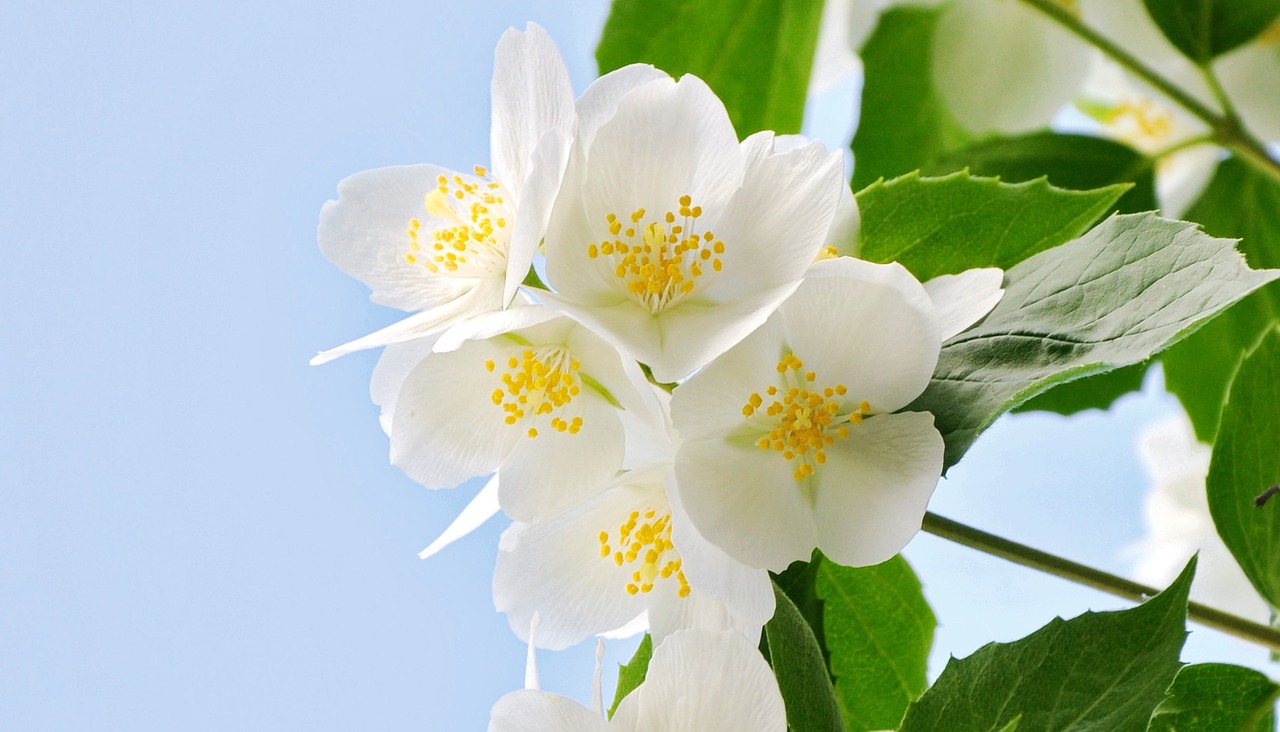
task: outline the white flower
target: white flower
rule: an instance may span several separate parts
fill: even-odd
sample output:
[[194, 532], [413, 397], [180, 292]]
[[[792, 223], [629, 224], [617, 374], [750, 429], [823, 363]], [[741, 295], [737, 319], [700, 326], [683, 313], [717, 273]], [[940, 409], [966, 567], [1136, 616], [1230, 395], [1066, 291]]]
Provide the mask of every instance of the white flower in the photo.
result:
[[663, 75], [606, 100], [580, 100], [580, 135], [546, 236], [547, 280], [556, 293], [544, 297], [616, 344], [626, 354], [650, 366], [657, 379], [670, 382], [686, 376], [756, 328], [796, 286], [828, 235], [844, 183], [841, 157], [816, 143], [784, 152], [774, 151], [770, 138], [739, 143], [722, 103], [700, 79], [687, 75], [677, 82]]
[[624, 452], [622, 408], [642, 413], [651, 409], [635, 386], [644, 379], [636, 367], [621, 360], [614, 349], [582, 326], [536, 305], [493, 314], [465, 325], [473, 340], [436, 345], [436, 351], [421, 359], [403, 379], [390, 408], [391, 460], [413, 479], [430, 488], [451, 487], [473, 477], [500, 471], [499, 501], [503, 510], [518, 520], [531, 521], [564, 509], [609, 480], [622, 465]]
[[339, 183], [339, 198], [322, 207], [318, 236], [321, 251], [343, 271], [370, 286], [374, 302], [417, 313], [380, 331], [319, 354], [311, 363], [323, 363], [350, 352], [429, 336], [472, 316], [501, 309], [510, 304], [531, 263], [537, 245], [542, 239], [568, 157], [575, 121], [573, 94], [566, 68], [555, 45], [543, 29], [531, 22], [524, 33], [509, 29], [497, 44], [492, 85], [491, 171], [478, 166], [472, 173], [459, 173], [428, 164], [385, 168], [355, 174]]
[[1280, 140], [1280, 57], [1280, 19], [1277, 19], [1255, 40], [1222, 56], [1214, 62], [1214, 69], [1219, 75], [1228, 97], [1236, 106], [1248, 130], [1268, 141]]
[[1128, 551], [1137, 558], [1133, 571], [1137, 580], [1161, 588], [1175, 579], [1193, 553], [1199, 552], [1198, 568], [1191, 592], [1192, 599], [1260, 623], [1270, 623], [1270, 609], [1252, 585], [1218, 535], [1209, 511], [1205, 484], [1212, 448], [1196, 440], [1190, 421], [1183, 412], [1149, 426], [1138, 436], [1138, 453], [1148, 478], [1150, 488], [1144, 506], [1146, 537]]
[[[1093, 51], [1089, 46], [1036, 9], [1016, 0], [952, 0], [943, 11], [935, 30], [932, 60], [934, 83], [956, 120], [973, 132], [1024, 132], [1046, 126], [1055, 113], [1074, 96], [1084, 81]], [[1061, 5], [1078, 14], [1075, 0], [1056, 0]]]
[[733, 730], [737, 732], [783, 732], [787, 729], [784, 705], [774, 675], [754, 644], [739, 634], [730, 632], [682, 631], [654, 649], [645, 681], [621, 701], [611, 721], [565, 697], [533, 690], [516, 691], [501, 698], [493, 707], [488, 732], [703, 732], [709, 730]]
[[563, 513], [528, 525], [516, 524], [504, 536], [494, 575], [494, 603], [499, 611], [507, 613], [512, 630], [523, 639], [533, 617], [539, 616], [536, 644], [541, 647], [561, 650], [588, 637], [623, 627], [645, 612], [655, 644], [682, 629], [736, 630], [755, 642], [774, 610], [774, 594], [767, 572], [742, 565], [703, 539], [689, 523], [679, 504], [668, 499], [669, 468], [659, 467], [627, 473], [605, 489]]
[[924, 287], [899, 265], [879, 265], [844, 257], [814, 263], [802, 286], [760, 328], [676, 389], [672, 404], [673, 421], [683, 440], [676, 458], [677, 493], [692, 522], [705, 537], [744, 563], [777, 571], [819, 549], [836, 562], [857, 567], [890, 559], [916, 533], [942, 468], [943, 442], [929, 413], [895, 413], [923, 392], [936, 365], [945, 323], [955, 332], [982, 317], [998, 299], [998, 270], [944, 279], [934, 286], [941, 297], [949, 291], [971, 293], [985, 286], [993, 297], [967, 295], [953, 305], [956, 312], [941, 316]]

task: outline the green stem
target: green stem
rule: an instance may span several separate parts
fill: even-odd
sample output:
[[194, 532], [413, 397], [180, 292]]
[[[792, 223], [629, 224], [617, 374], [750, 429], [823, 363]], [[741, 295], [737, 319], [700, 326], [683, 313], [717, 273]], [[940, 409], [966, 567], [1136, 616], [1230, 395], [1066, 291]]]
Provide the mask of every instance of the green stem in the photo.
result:
[[[1135, 602], [1141, 602], [1159, 593], [1157, 589], [1008, 540], [931, 513], [926, 513], [923, 524], [923, 531], [965, 546]], [[1188, 619], [1200, 624], [1280, 652], [1280, 630], [1250, 621], [1191, 601], [1188, 607]]]
[[1168, 146], [1153, 153], [1150, 157], [1157, 160], [1189, 148], [1205, 144], [1216, 144], [1216, 137], [1212, 134], [1206, 134], [1193, 137]]
[[[1232, 151], [1261, 172], [1280, 182], [1280, 163], [1270, 157], [1264, 145], [1247, 132], [1236, 115], [1218, 113], [1095, 30], [1083, 24], [1076, 16], [1053, 0], [1022, 0], [1025, 4], [1032, 6], [1107, 55], [1129, 71], [1145, 81], [1201, 120], [1213, 130], [1213, 138], [1216, 143]], [[1210, 79], [1210, 85], [1222, 101], [1226, 99], [1214, 74], [1206, 68], [1206, 78]], [[1230, 112], [1230, 104], [1224, 104], [1224, 108]]]

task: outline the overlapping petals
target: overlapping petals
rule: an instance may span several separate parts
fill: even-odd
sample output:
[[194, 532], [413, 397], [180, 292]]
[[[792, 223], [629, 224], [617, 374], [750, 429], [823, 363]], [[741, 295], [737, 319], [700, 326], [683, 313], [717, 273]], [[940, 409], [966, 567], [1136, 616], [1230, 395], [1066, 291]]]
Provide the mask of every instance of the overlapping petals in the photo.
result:
[[637, 86], [620, 97], [612, 114], [579, 143], [546, 237], [547, 279], [555, 293], [544, 298], [602, 334], [629, 356], [650, 366], [657, 379], [672, 382], [689, 374], [750, 332], [793, 290], [827, 238], [843, 188], [840, 157], [815, 144], [785, 151], [739, 143], [723, 105], [700, 79], [688, 75], [678, 81], [663, 77]]
[[407, 341], [432, 335], [476, 315], [502, 309], [512, 301], [542, 239], [569, 154], [575, 122], [573, 92], [558, 49], [543, 29], [531, 22], [525, 32], [510, 30], [498, 41], [493, 80], [492, 171], [479, 166], [466, 174], [430, 165], [393, 167], [361, 172], [339, 183], [339, 198], [323, 206], [318, 233], [321, 250], [339, 268], [372, 288], [372, 301], [417, 313], [391, 326], [318, 355], [312, 363], [322, 363], [353, 351]]

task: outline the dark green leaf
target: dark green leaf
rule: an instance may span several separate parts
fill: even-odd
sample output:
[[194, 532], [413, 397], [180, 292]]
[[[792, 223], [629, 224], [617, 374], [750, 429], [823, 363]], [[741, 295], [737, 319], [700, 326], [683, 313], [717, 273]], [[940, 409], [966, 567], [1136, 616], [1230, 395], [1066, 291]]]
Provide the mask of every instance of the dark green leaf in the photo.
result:
[[1065, 415], [1072, 415], [1088, 409], [1108, 409], [1119, 398], [1140, 389], [1149, 364], [1144, 362], [1060, 384], [1014, 408], [1014, 412], [1037, 411], [1047, 411]]
[[1128, 185], [1117, 185], [1093, 191], [1069, 191], [1056, 188], [1041, 180], [1015, 184], [1003, 183], [994, 178], [977, 178], [961, 172], [938, 178], [922, 178], [914, 172], [888, 182], [878, 181], [856, 194], [862, 220], [861, 258], [877, 262], [900, 262], [922, 281], [944, 274], [954, 274], [967, 269], [992, 266], [1007, 269], [1034, 254], [1074, 239], [1110, 209]]
[[929, 387], [908, 409], [931, 411], [946, 442], [946, 466], [956, 463], [980, 433], [1004, 412], [1054, 384], [1140, 362], [1189, 333], [1198, 325], [1248, 293], [1277, 278], [1279, 271], [1250, 271], [1230, 240], [1214, 239], [1187, 223], [1166, 221], [1151, 214], [1114, 216], [1078, 239], [1029, 258], [1006, 272], [1004, 298], [981, 323], [945, 343]]
[[770, 661], [773, 667], [786, 708], [788, 726], [792, 732], [841, 732], [843, 728], [834, 691], [823, 656], [814, 633], [799, 611], [786, 594], [774, 584], [777, 607], [774, 617], [765, 626]]
[[960, 149], [947, 151], [923, 167], [925, 174], [940, 175], [967, 168], [973, 175], [996, 176], [1007, 182], [1023, 182], [1046, 176], [1052, 185], [1073, 190], [1091, 190], [1119, 183], [1134, 183], [1133, 187], [1116, 202], [1116, 210], [1122, 213], [1134, 213], [1156, 209], [1152, 160], [1126, 145], [1099, 137], [1067, 134], [1045, 131], [1018, 136], [989, 138]]
[[1254, 498], [1273, 485], [1280, 484], [1280, 328], [1273, 328], [1243, 361], [1232, 384], [1213, 451], [1207, 482], [1209, 508], [1219, 534], [1255, 587], [1274, 606], [1280, 606], [1280, 501], [1271, 500], [1261, 507], [1255, 505]]
[[632, 63], [650, 63], [675, 76], [691, 73], [706, 81], [724, 102], [740, 138], [765, 128], [789, 134], [800, 131], [808, 83], [822, 10], [822, 0], [718, 0], [714, 2], [685, 2], [681, 0], [614, 0], [596, 55], [601, 74]]
[[1280, 0], [1143, 0], [1148, 12], [1170, 41], [1186, 56], [1202, 64], [1255, 38], [1280, 15]]
[[816, 590], [817, 575], [823, 560], [823, 555], [815, 549], [809, 562], [794, 561], [784, 572], [773, 575], [774, 582], [782, 591], [786, 593], [813, 631], [823, 654], [824, 660], [829, 659], [823, 632], [823, 603]]
[[854, 189], [862, 188], [881, 178], [892, 178], [919, 169], [946, 150], [958, 147], [970, 138], [953, 119], [935, 90], [932, 77], [932, 38], [940, 10], [931, 8], [905, 7], [891, 10], [881, 15], [876, 29], [862, 49], [865, 82], [863, 87], [859, 123], [852, 145], [855, 160]]
[[[1263, 332], [1280, 317], [1280, 285], [1271, 285], [1245, 299], [1203, 329], [1162, 355], [1168, 389], [1177, 395], [1187, 410], [1200, 440], [1213, 443], [1228, 385], [1244, 353], [1255, 344]], [[1280, 184], [1233, 157], [1222, 163], [1203, 195], [1186, 215], [1187, 219], [1200, 223], [1210, 235], [1241, 238], [1240, 250], [1253, 268], [1280, 268]]]
[[1141, 732], [1179, 669], [1178, 657], [1184, 640], [1188, 593], [1195, 566], [1194, 558], [1170, 588], [1138, 607], [1124, 611], [1088, 613], [1068, 621], [1056, 619], [1029, 636], [1013, 643], [991, 643], [964, 659], [951, 659], [935, 684], [907, 712], [901, 732], [947, 730], [951, 732], [993, 732], [1004, 729], [1020, 716], [1019, 729], [1042, 731]]
[[644, 682], [652, 655], [653, 649], [651, 636], [646, 633], [632, 658], [627, 664], [619, 666], [618, 680], [614, 699], [608, 712], [611, 719], [622, 700], [637, 687]]
[[1166, 697], [1156, 709], [1147, 732], [1216, 732], [1227, 730], [1234, 732], [1274, 732], [1273, 704], [1280, 693], [1280, 687], [1256, 670], [1225, 664], [1198, 664], [1184, 667], [1178, 674]]
[[836, 678], [835, 688], [847, 731], [858, 732], [896, 728], [910, 702], [919, 697], [925, 690], [928, 657], [937, 621], [922, 591], [920, 581], [901, 555], [871, 567], [847, 568], [825, 559], [818, 564], [817, 593], [823, 599], [825, 636], [830, 655], [830, 667]]

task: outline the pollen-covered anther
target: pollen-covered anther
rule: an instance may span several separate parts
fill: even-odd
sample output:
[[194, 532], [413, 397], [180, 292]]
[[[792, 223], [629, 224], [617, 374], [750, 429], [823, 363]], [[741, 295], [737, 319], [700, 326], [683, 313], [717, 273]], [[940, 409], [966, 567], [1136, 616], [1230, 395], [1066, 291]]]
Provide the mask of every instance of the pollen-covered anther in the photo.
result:
[[[579, 372], [582, 365], [561, 346], [545, 346], [538, 348], [525, 348], [516, 355], [509, 356], [499, 380], [501, 385], [491, 393], [491, 401], [505, 412], [504, 420], [507, 425], [514, 425], [527, 417], [555, 413], [568, 405], [581, 391]], [[555, 414], [550, 421], [550, 427], [558, 432], [577, 434], [583, 424], [582, 418], [577, 416], [567, 419]], [[493, 360], [487, 360], [484, 364], [486, 371], [492, 372], [497, 367]], [[531, 427], [526, 430], [527, 437], [534, 438], [539, 434], [537, 429]]]
[[741, 410], [749, 423], [760, 429], [762, 434], [755, 441], [757, 448], [779, 452], [785, 460], [794, 463], [793, 476], [798, 482], [814, 474], [816, 466], [827, 462], [826, 448], [850, 436], [849, 426], [859, 424], [871, 411], [871, 405], [864, 400], [853, 406], [847, 399], [848, 389], [842, 384], [820, 388], [814, 385], [818, 378], [816, 371], [805, 371], [803, 360], [788, 352], [777, 363], [776, 370], [782, 379], [782, 387], [771, 385], [763, 393], [773, 399], [766, 405], [765, 397], [757, 392], [750, 395]]
[[725, 244], [710, 231], [698, 232], [698, 221], [703, 215], [702, 207], [694, 205], [690, 195], [680, 196], [676, 210], [666, 212], [660, 217], [650, 217], [645, 209], [639, 207], [624, 218], [610, 212], [604, 219], [611, 238], [588, 244], [586, 253], [590, 259], [603, 260], [604, 270], [622, 283], [633, 300], [655, 314], [682, 300], [696, 289], [698, 281], [710, 271], [719, 272], [724, 267], [720, 257], [725, 251]]
[[437, 185], [425, 195], [423, 204], [429, 217], [425, 233], [423, 219], [413, 218], [407, 227], [408, 248], [404, 258], [409, 264], [421, 266], [430, 273], [472, 277], [505, 272], [510, 233], [507, 224], [510, 208], [501, 184], [488, 178], [488, 172], [483, 166], [475, 166], [475, 178], [465, 180], [461, 175], [437, 176]]
[[655, 509], [647, 508], [642, 511], [632, 511], [612, 535], [607, 531], [601, 531], [598, 536], [600, 558], [611, 558], [616, 566], [638, 563], [623, 588], [630, 595], [652, 592], [657, 579], [675, 579], [678, 584], [676, 591], [679, 598], [688, 596], [690, 589], [682, 569], [682, 561], [671, 540], [671, 517], [669, 512], [660, 514]]

